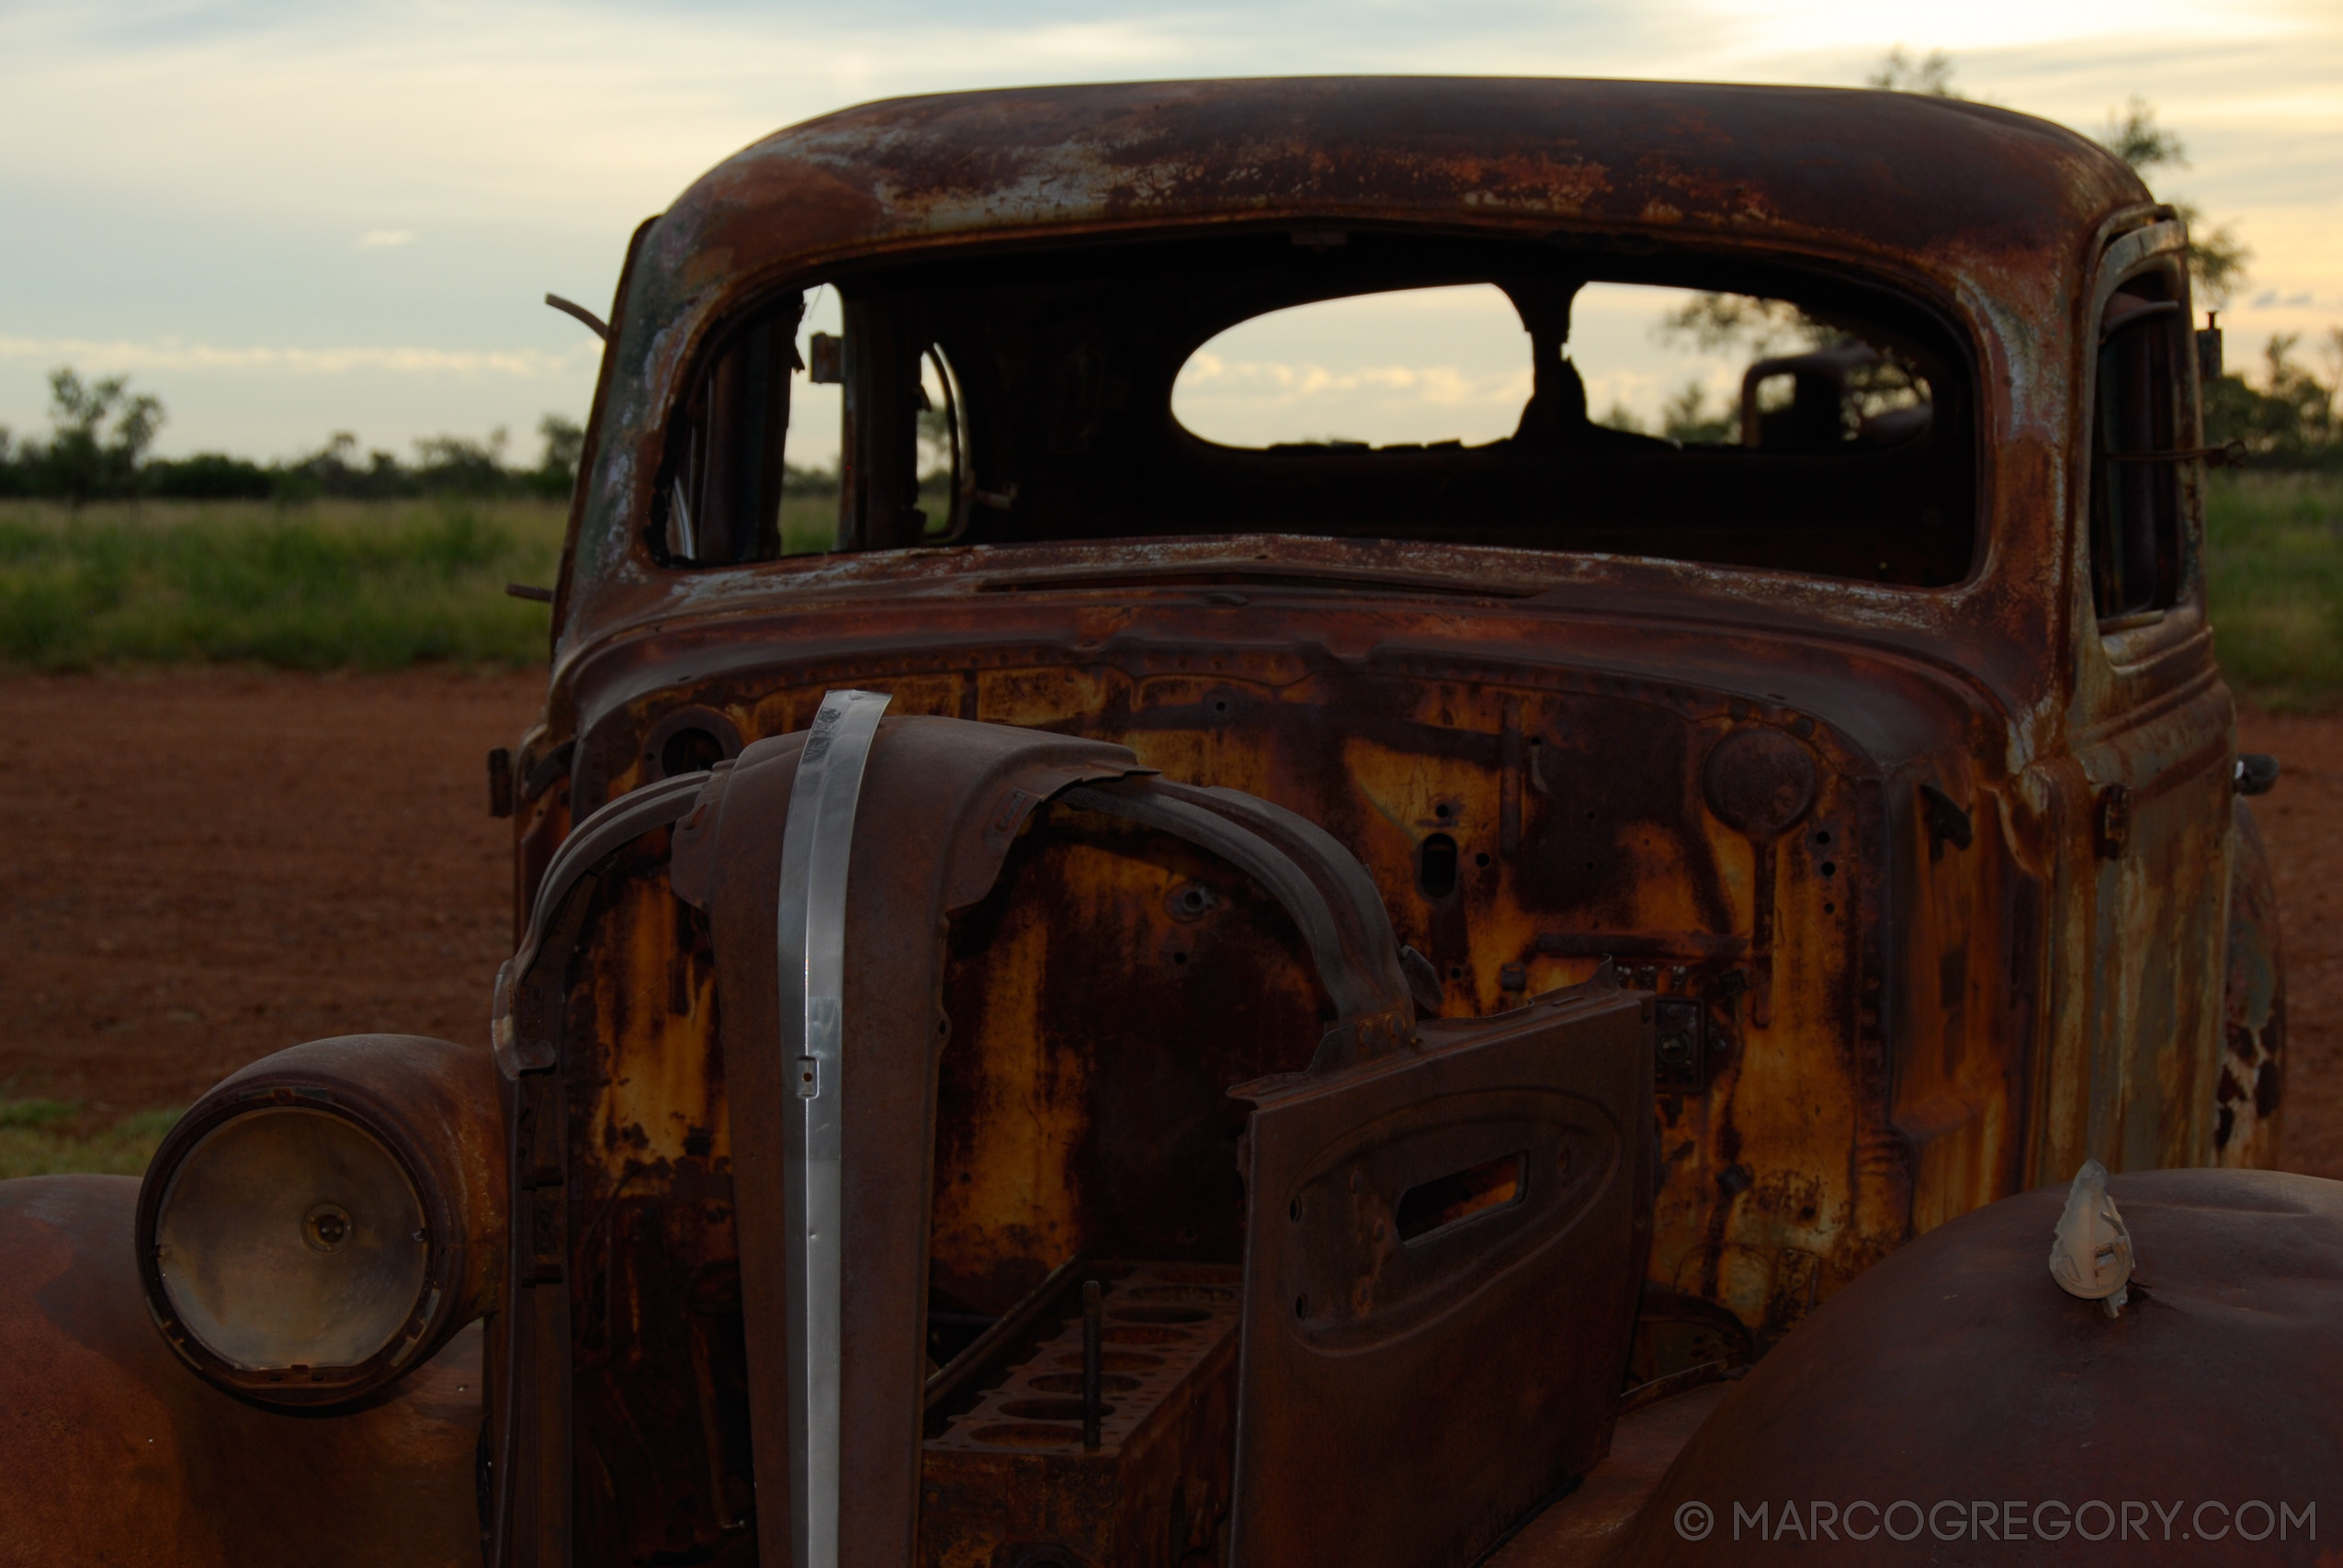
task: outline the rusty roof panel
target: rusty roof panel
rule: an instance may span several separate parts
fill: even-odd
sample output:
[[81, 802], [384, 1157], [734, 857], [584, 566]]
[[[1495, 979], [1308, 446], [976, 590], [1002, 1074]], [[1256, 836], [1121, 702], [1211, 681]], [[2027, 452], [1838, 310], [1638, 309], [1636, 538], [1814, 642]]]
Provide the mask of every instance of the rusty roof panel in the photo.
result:
[[2047, 122], [1989, 106], [1911, 95], [1827, 89], [1590, 80], [1395, 78], [1307, 78], [1032, 88], [899, 99], [857, 107], [778, 132], [736, 154], [687, 190], [662, 223], [655, 254], [687, 288], [765, 263], [939, 237], [1091, 226], [1305, 215], [1407, 221], [1540, 222], [1663, 231], [1727, 231], [1741, 236], [1933, 258], [2058, 247], [2104, 212], [2150, 199], [2132, 172], [2090, 141]]

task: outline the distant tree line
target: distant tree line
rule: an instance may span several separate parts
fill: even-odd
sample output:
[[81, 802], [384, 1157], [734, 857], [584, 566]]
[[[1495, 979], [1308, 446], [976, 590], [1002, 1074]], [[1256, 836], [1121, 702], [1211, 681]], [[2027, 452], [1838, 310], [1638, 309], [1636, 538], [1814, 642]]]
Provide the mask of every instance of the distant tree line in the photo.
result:
[[[2239, 443], [2258, 468], [2343, 469], [2343, 328], [2332, 328], [2322, 348], [2326, 378], [2296, 360], [2300, 334], [2273, 334], [2265, 344], [2258, 378], [2231, 368], [2202, 390], [2204, 438], [2213, 446]], [[2246, 282], [2252, 254], [2228, 224], [2213, 224], [2192, 204], [2174, 200], [2168, 203], [2190, 229], [2190, 264], [2196, 305], [2213, 311], [2224, 309]], [[2135, 96], [2122, 111], [2111, 111], [2098, 140], [2145, 180], [2154, 170], [2189, 167], [2185, 142], [2157, 123], [2156, 107]], [[1899, 47], [1889, 53], [1865, 85], [1876, 88], [1956, 98], [1952, 59], [1941, 50], [1917, 59]]]
[[158, 398], [132, 390], [126, 377], [85, 380], [73, 368], [60, 367], [51, 373], [51, 435], [20, 441], [0, 425], [0, 495], [55, 499], [76, 507], [90, 502], [141, 499], [308, 501], [321, 498], [386, 499], [434, 495], [567, 497], [574, 482], [583, 434], [577, 423], [550, 412], [539, 422], [540, 452], [534, 466], [515, 466], [506, 461], [507, 433], [500, 426], [484, 441], [443, 434], [416, 441], [412, 460], [378, 448], [362, 453], [355, 434], [335, 432], [322, 448], [293, 460], [265, 463], [216, 451], [167, 459], [149, 455], [167, 414]]
[[2206, 440], [2214, 446], [2239, 442], [2257, 468], [2343, 470], [2343, 328], [2330, 329], [2322, 355], [2328, 371], [2325, 379], [2295, 359], [2300, 334], [2273, 334], [2266, 344], [2258, 384], [2232, 370], [2204, 390], [2203, 412]]
[[[2204, 439], [2214, 446], [2240, 444], [2256, 468], [2343, 470], [2343, 328], [2332, 328], [2318, 350], [2325, 374], [2300, 362], [2301, 334], [2276, 333], [2268, 340], [2255, 373], [2233, 367], [2202, 389]], [[1738, 353], [1753, 358], [1826, 346], [1840, 334], [1785, 301], [1704, 292], [1664, 318], [1656, 333], [1660, 341], [1714, 354]], [[2213, 224], [2190, 203], [2168, 203], [2190, 229], [2190, 265], [2196, 305], [2214, 311], [2224, 308], [2245, 284], [2252, 254], [2227, 224]], [[2155, 107], [2135, 96], [2121, 112], [2111, 112], [2100, 142], [2143, 176], [2163, 167], [2187, 168], [2186, 146], [2179, 135], [2158, 125]], [[1958, 99], [1952, 60], [1941, 50], [1918, 58], [1898, 46], [1864, 84], [1877, 89]], [[1665, 402], [1658, 433], [1684, 442], [1731, 440], [1736, 410], [1709, 407], [1697, 379]], [[1630, 430], [1643, 427], [1628, 411], [1615, 407], [1603, 421]]]

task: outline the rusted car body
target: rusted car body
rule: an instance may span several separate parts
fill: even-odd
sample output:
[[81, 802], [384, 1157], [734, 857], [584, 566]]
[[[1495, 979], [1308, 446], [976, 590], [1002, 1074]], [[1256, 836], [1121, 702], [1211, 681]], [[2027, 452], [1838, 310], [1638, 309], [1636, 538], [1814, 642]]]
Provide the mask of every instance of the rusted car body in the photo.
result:
[[[409, 1367], [484, 1314], [487, 1402], [462, 1481], [492, 1562], [1469, 1563], [1599, 1464], [1622, 1415], [1741, 1371], [1911, 1238], [2076, 1170], [2269, 1164], [2285, 1060], [2276, 921], [2204, 608], [2199, 431], [2183, 227], [2104, 151], [2020, 114], [1902, 95], [1601, 82], [1319, 80], [1040, 89], [880, 103], [787, 130], [725, 162], [636, 234], [618, 289], [555, 604], [549, 698], [495, 786], [516, 828], [516, 952], [495, 998], [503, 1185], [414, 1231], [435, 1293], [366, 1367], [312, 1368], [308, 1424], [392, 1420]], [[1519, 309], [1535, 374], [1518, 432], [1487, 446], [1231, 448], [1191, 435], [1171, 413], [1179, 367], [1221, 329], [1296, 303], [1461, 282], [1495, 283]], [[1573, 293], [1603, 280], [1777, 299], [1876, 349], [1752, 367], [1737, 443], [1706, 450], [1602, 431], [1566, 355]], [[230, 1080], [159, 1156], [137, 1219], [148, 1303], [184, 1361], [248, 1400], [294, 1397], [215, 1354], [169, 1280], [170, 1180], [220, 1119], [298, 1092]], [[844, 388], [840, 512], [828, 548], [787, 555], [778, 527], [791, 384], [802, 368]], [[944, 385], [951, 481], [921, 492], [922, 362]], [[1851, 412], [1849, 377], [1890, 360], [1923, 392], [1896, 420]], [[818, 288], [842, 298], [845, 331], [799, 365], [798, 320]], [[491, 1277], [439, 1247], [440, 1234], [503, 1237]], [[1778, 372], [1796, 385], [1777, 420], [1754, 388]]]

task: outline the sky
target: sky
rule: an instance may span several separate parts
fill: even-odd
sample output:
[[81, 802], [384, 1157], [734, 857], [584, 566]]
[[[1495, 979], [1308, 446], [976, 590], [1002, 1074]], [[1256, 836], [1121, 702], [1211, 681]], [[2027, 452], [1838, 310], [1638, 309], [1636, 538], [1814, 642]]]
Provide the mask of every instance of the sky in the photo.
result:
[[[775, 129], [852, 103], [906, 93], [1070, 81], [1353, 73], [1600, 75], [1858, 85], [1890, 48], [1949, 51], [1963, 92], [2095, 132], [2134, 94], [2186, 141], [2190, 166], [2156, 176], [2158, 194], [2191, 200], [2254, 250], [2249, 284], [2224, 318], [2234, 364], [2278, 331], [2303, 333], [2306, 353], [2343, 321], [2343, 5], [2334, 0], [2079, 0], [1920, 5], [1908, 0], [1249, 0], [1242, 6], [1016, 0], [527, 5], [0, 0], [0, 427], [44, 434], [51, 367], [127, 375], [169, 411], [156, 450], [294, 457], [341, 431], [404, 456], [420, 436], [508, 432], [508, 456], [531, 462], [543, 414], [583, 415], [600, 346], [581, 326], [539, 303], [548, 289], [606, 310], [628, 233], [717, 161]], [[1357, 318], [1251, 322], [1192, 361], [1174, 406], [1207, 434], [1485, 439], [1509, 429], [1527, 386], [1526, 341], [1483, 291], [1384, 302], [1386, 332], [1362, 335]], [[1581, 312], [1590, 400], [1647, 418], [1683, 379], [1729, 384], [1731, 367], [1692, 361], [1654, 338], [1655, 305], [1624, 296]], [[821, 462], [835, 436], [811, 401], [790, 436], [792, 459]]]

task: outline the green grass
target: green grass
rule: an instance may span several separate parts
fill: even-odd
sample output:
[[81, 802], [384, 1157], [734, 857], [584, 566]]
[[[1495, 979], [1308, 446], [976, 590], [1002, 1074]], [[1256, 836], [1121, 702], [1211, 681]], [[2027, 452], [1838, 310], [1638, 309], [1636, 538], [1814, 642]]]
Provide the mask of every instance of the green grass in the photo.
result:
[[[778, 519], [782, 555], [790, 557], [826, 552], [833, 547], [838, 529], [840, 501], [834, 486], [825, 490], [810, 487], [793, 489], [785, 486]], [[948, 478], [932, 473], [922, 479], [918, 492], [918, 505], [931, 521], [931, 528], [941, 530], [952, 509]]]
[[2214, 475], [2207, 494], [2207, 558], [2210, 603], [2218, 658], [2232, 686], [2250, 701], [2273, 711], [2318, 712], [2343, 706], [2343, 478], [2330, 475], [2251, 472]]
[[[265, 502], [109, 504], [72, 514], [51, 502], [0, 502], [0, 669], [81, 670], [112, 665], [245, 661], [299, 669], [390, 669], [434, 659], [470, 665], [538, 663], [546, 656], [547, 608], [504, 594], [506, 581], [549, 584], [559, 559], [563, 508], [542, 501], [326, 502], [287, 509]], [[2208, 559], [2219, 656], [2232, 684], [2249, 700], [2280, 712], [2343, 707], [2343, 477], [2252, 472], [2213, 475], [2208, 493]], [[784, 502], [784, 547], [792, 553], [826, 547], [835, 526], [835, 495], [798, 494]], [[948, 510], [939, 485], [921, 499], [934, 517]]]
[[175, 1110], [149, 1111], [106, 1122], [77, 1103], [39, 1099], [0, 1100], [0, 1178], [74, 1173], [142, 1175], [155, 1148], [181, 1113]]
[[541, 662], [547, 655], [547, 606], [505, 596], [507, 581], [550, 584], [559, 560], [564, 509], [541, 501], [323, 502], [283, 510], [268, 502], [108, 504], [73, 513], [51, 502], [0, 503], [0, 667], [76, 671], [114, 664], [249, 661], [296, 669], [390, 669], [431, 659], [470, 664]]
[[802, 495], [785, 490], [779, 519], [783, 555], [789, 556], [821, 553], [831, 549], [836, 536], [839, 513], [839, 500], [835, 493]]

